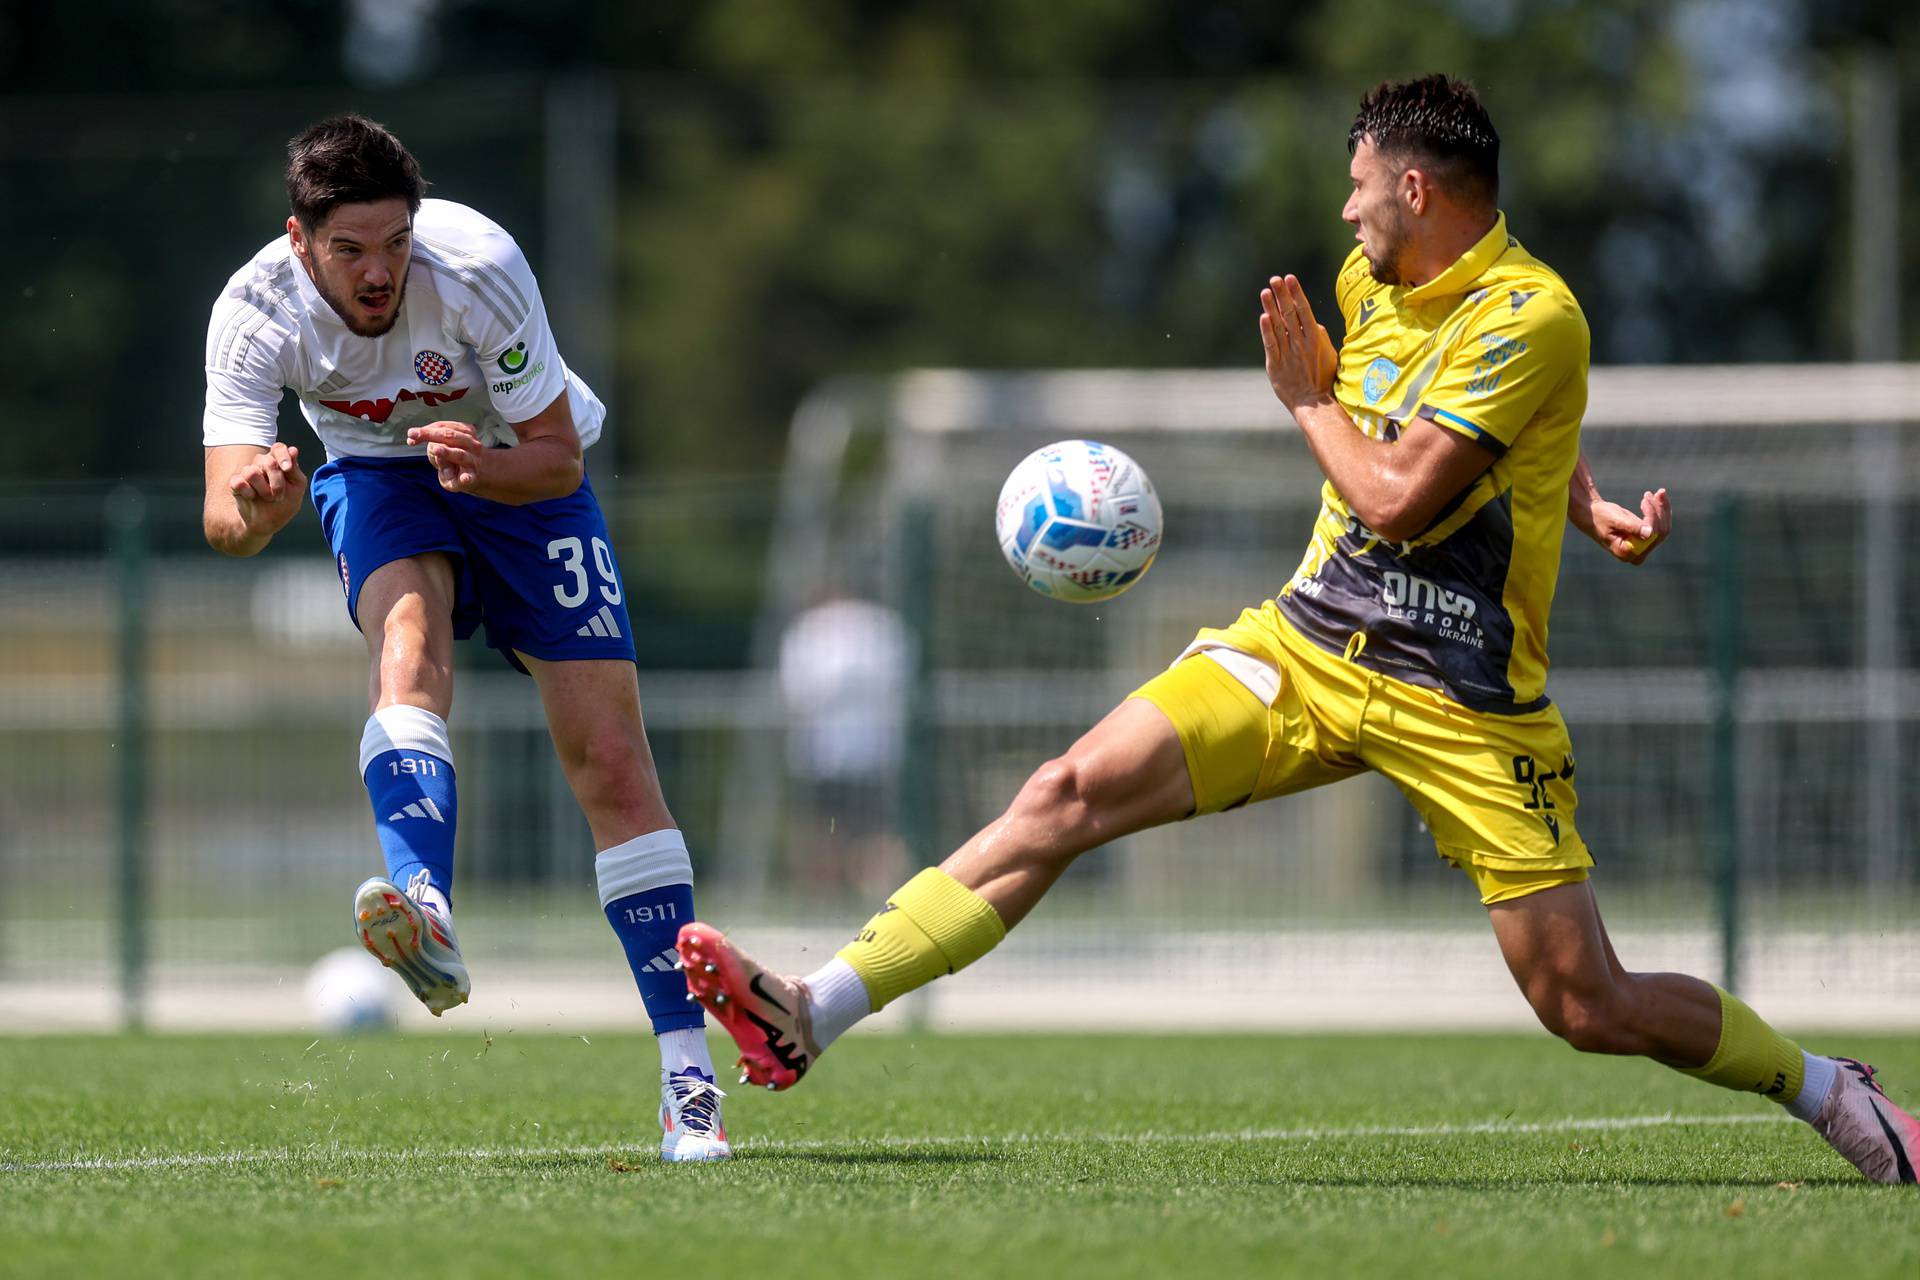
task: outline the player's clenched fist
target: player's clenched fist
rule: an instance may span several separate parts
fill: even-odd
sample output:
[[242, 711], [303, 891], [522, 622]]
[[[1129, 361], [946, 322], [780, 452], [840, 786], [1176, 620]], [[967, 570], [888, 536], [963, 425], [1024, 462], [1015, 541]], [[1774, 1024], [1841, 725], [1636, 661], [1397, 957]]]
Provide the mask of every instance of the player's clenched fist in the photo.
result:
[[298, 448], [277, 442], [271, 448], [233, 473], [228, 482], [237, 510], [249, 529], [273, 532], [284, 526], [299, 510], [307, 488], [308, 478], [298, 465]]
[[453, 421], [444, 421], [409, 429], [407, 436], [409, 445], [427, 445], [427, 456], [436, 468], [440, 485], [449, 492], [472, 493], [480, 483], [480, 476], [485, 449], [471, 425]]
[[1639, 512], [1608, 502], [1596, 501], [1592, 508], [1593, 529], [1589, 534], [1616, 558], [1633, 565], [1642, 564], [1651, 553], [1671, 532], [1672, 522], [1671, 503], [1665, 488], [1644, 493]]

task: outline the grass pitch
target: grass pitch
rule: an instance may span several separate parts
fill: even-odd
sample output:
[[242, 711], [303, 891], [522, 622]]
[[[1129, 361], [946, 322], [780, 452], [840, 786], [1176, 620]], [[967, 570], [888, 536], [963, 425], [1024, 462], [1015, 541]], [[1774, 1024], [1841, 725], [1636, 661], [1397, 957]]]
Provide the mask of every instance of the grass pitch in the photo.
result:
[[[851, 1037], [792, 1095], [735, 1089], [727, 1116], [739, 1155], [728, 1166], [662, 1167], [656, 1160], [654, 1048], [645, 1037], [486, 1038], [473, 1034], [319, 1040], [272, 1037], [0, 1039], [0, 1275], [235, 1275], [480, 1274], [766, 1277], [890, 1275], [1306, 1276], [1671, 1275], [1920, 1276], [1920, 1191], [1868, 1185], [1808, 1131], [1758, 1099], [1721, 1093], [1645, 1063], [1582, 1058], [1545, 1037]], [[1865, 1036], [1811, 1043], [1877, 1061], [1897, 1100], [1920, 1102], [1920, 1037]]]

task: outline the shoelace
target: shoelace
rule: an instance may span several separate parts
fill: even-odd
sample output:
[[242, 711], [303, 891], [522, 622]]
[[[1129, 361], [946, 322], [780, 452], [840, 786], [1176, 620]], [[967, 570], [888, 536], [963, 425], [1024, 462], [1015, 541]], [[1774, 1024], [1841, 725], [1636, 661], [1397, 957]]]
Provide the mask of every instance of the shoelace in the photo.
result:
[[676, 1078], [673, 1083], [676, 1099], [680, 1104], [682, 1125], [687, 1131], [703, 1136], [710, 1136], [718, 1132], [718, 1103], [727, 1095], [714, 1084], [706, 1081]]

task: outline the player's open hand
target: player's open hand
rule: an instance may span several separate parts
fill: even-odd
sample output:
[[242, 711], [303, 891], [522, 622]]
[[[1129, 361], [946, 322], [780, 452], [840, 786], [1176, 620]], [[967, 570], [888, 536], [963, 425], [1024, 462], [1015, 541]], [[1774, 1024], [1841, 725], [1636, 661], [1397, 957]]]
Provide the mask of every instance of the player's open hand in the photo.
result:
[[238, 512], [248, 531], [270, 533], [278, 532], [299, 511], [307, 489], [308, 478], [298, 464], [298, 448], [277, 441], [272, 447], [232, 474], [227, 482]]
[[1590, 535], [1616, 558], [1632, 565], [1642, 564], [1671, 531], [1671, 504], [1666, 489], [1644, 493], [1639, 512], [1603, 500], [1594, 502], [1591, 509], [1594, 524]]
[[1262, 313], [1259, 321], [1269, 381], [1278, 399], [1292, 411], [1310, 401], [1330, 395], [1339, 359], [1325, 328], [1316, 321], [1296, 276], [1271, 277], [1268, 287], [1261, 292]]
[[441, 487], [449, 492], [472, 493], [480, 484], [485, 448], [470, 424], [454, 421], [443, 421], [408, 429], [408, 444], [426, 444], [428, 458], [436, 468]]

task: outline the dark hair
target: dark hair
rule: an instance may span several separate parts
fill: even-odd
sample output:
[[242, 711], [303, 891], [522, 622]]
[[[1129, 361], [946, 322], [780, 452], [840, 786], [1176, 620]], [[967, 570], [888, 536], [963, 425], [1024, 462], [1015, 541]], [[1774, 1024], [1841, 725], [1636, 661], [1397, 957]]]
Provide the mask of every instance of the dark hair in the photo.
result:
[[1362, 138], [1370, 138], [1381, 154], [1429, 169], [1440, 185], [1465, 203], [1497, 204], [1499, 137], [1475, 90], [1467, 83], [1437, 74], [1401, 83], [1382, 82], [1364, 95], [1349, 134], [1349, 154], [1353, 154]]
[[309, 232], [320, 226], [340, 204], [371, 202], [397, 198], [406, 200], [410, 216], [417, 212], [427, 186], [415, 159], [392, 133], [378, 123], [357, 114], [345, 114], [316, 122], [289, 141], [286, 180], [290, 209]]

